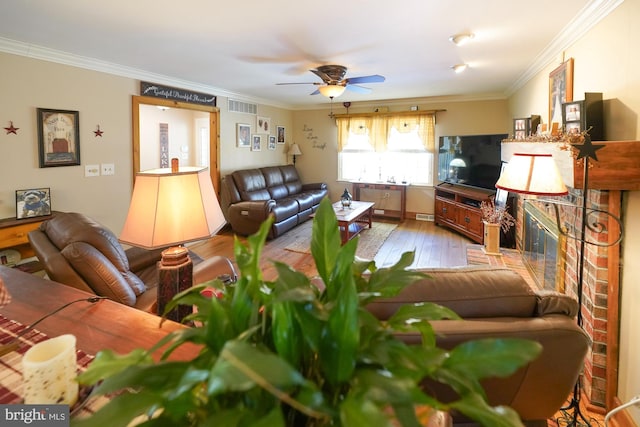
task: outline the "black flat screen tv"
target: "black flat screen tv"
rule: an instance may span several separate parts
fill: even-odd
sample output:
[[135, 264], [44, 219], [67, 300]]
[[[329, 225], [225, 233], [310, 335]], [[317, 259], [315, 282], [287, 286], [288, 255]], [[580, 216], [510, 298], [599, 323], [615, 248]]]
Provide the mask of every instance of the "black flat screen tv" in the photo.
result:
[[495, 190], [495, 184], [499, 177], [502, 165], [501, 158], [501, 141], [506, 138], [508, 134], [490, 134], [488, 135], [476, 135], [442, 136], [439, 139], [438, 164], [438, 180], [445, 182]]

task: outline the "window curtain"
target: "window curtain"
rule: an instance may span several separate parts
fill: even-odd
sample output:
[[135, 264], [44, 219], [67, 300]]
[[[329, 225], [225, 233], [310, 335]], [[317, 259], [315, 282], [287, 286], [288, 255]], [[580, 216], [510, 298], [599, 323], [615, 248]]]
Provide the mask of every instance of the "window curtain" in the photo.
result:
[[392, 128], [394, 128], [399, 132], [410, 132], [417, 128], [419, 137], [426, 151], [433, 153], [435, 150], [435, 114], [422, 114], [420, 115], [407, 115], [387, 117], [386, 120], [388, 133], [385, 136], [385, 142]]
[[414, 129], [418, 126], [418, 133], [423, 145], [427, 151], [433, 153], [435, 149], [435, 114], [418, 114], [414, 115], [380, 116], [346, 117], [336, 118], [336, 122], [338, 127], [338, 152], [341, 152], [348, 141], [350, 134], [360, 134], [369, 133], [369, 142], [376, 152], [384, 152], [387, 148], [387, 142], [390, 131], [394, 128], [401, 132], [405, 129], [408, 131]]

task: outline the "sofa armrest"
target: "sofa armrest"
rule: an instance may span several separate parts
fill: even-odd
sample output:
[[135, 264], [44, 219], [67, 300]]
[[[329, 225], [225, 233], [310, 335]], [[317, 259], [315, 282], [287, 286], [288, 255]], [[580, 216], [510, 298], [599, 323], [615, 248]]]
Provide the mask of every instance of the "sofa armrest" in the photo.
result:
[[268, 200], [252, 201], [244, 201], [236, 203], [230, 206], [229, 209], [230, 223], [233, 218], [245, 218], [252, 221], [264, 221], [268, 216], [276, 205], [276, 201], [272, 199]]
[[302, 190], [323, 190], [328, 188], [326, 183], [309, 183], [307, 184], [303, 184], [302, 186]]
[[577, 316], [578, 310], [578, 303], [576, 299], [570, 296], [554, 291], [537, 291], [537, 300], [536, 315], [540, 317], [552, 314], [561, 314], [573, 318]]
[[204, 260], [193, 267], [193, 283], [196, 285], [219, 278], [222, 276], [229, 276], [229, 279], [234, 283], [237, 277], [236, 271], [232, 263], [228, 258], [220, 256], [214, 256], [214, 257]]

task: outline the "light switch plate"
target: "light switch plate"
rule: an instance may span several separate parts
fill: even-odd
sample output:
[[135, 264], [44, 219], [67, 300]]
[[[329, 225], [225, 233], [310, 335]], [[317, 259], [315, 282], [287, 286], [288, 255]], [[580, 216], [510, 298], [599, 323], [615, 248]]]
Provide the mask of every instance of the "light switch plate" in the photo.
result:
[[114, 164], [110, 163], [108, 164], [101, 164], [101, 171], [102, 175], [114, 175], [115, 173], [115, 168]]
[[100, 175], [100, 169], [99, 165], [85, 165], [85, 177], [95, 177]]

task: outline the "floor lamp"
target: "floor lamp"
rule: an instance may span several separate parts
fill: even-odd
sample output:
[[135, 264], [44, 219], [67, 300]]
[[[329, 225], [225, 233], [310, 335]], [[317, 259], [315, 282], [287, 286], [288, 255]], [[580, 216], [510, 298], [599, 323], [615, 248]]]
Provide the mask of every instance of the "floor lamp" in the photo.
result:
[[[597, 160], [596, 151], [606, 146], [602, 144], [592, 144], [587, 134], [583, 143], [571, 144], [573, 148], [578, 150], [577, 159], [583, 159], [584, 170], [583, 175], [582, 202], [580, 206], [558, 200], [548, 199], [532, 199], [542, 203], [553, 206], [558, 229], [565, 237], [575, 240], [579, 243], [577, 278], [577, 293], [578, 307], [577, 322], [579, 326], [583, 328], [582, 308], [584, 273], [585, 244], [600, 246], [613, 246], [621, 242], [623, 231], [621, 220], [609, 212], [587, 207], [588, 191], [589, 159]], [[564, 184], [551, 154], [519, 154], [514, 154], [502, 172], [496, 184], [496, 188], [520, 194], [534, 196], [562, 196], [568, 194], [568, 190]], [[571, 402], [565, 407], [561, 408], [563, 415], [562, 420], [566, 426], [591, 426], [590, 422], [585, 418], [580, 409], [580, 380], [575, 385]], [[597, 214], [603, 214], [617, 221], [619, 235], [615, 241], [601, 242], [594, 240], [587, 240], [586, 233], [587, 229], [595, 233], [602, 233], [608, 230], [605, 224], [597, 220]], [[574, 235], [569, 233], [561, 224], [559, 206], [580, 209], [581, 220], [579, 235]], [[588, 220], [593, 217], [593, 221]]]
[[[159, 270], [157, 313], [163, 315], [166, 306], [176, 294], [192, 286], [193, 266], [188, 250], [182, 244], [208, 238], [217, 233], [226, 223], [212, 184], [208, 168], [192, 167], [184, 167], [178, 168], [176, 163], [173, 168], [156, 169], [138, 173], [136, 179], [128, 214], [119, 240], [124, 243], [147, 249], [167, 248], [162, 253]], [[166, 318], [179, 321], [192, 312], [191, 307], [180, 306], [168, 313]]]

